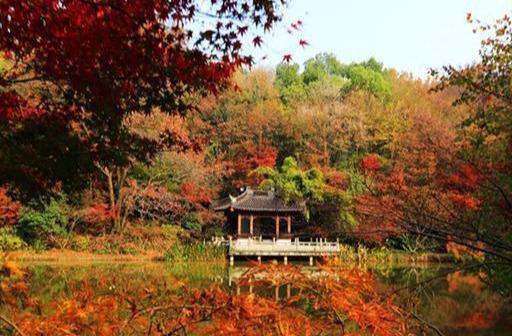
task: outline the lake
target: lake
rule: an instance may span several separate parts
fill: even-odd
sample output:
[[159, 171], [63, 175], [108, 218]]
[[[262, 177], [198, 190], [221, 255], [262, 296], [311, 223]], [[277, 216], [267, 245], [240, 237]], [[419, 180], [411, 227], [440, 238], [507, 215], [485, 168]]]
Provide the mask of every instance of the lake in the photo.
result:
[[[375, 275], [381, 288], [395, 291], [399, 302], [409, 306], [420, 318], [437, 327], [446, 335], [483, 336], [499, 336], [512, 335], [512, 306], [509, 292], [495, 283], [492, 270], [479, 267], [464, 266], [465, 270], [452, 271], [462, 266], [438, 264], [432, 265], [421, 264], [404, 266], [392, 265], [366, 266], [367, 270]], [[258, 295], [273, 297], [277, 300], [284, 300], [293, 293], [293, 285], [276, 288], [251, 288], [244, 286], [239, 286], [237, 281], [250, 265], [246, 263], [238, 263], [233, 267], [220, 263], [201, 263], [173, 264], [161, 262], [100, 262], [96, 263], [44, 262], [26, 262], [20, 264], [31, 272], [30, 294], [39, 299], [43, 304], [57, 298], [64, 298], [68, 295], [71, 284], [85, 281], [92, 286], [97, 283], [106, 281], [114, 286], [126, 286], [126, 288], [135, 288], [143, 286], [155, 286], [184, 283], [192, 287], [204, 287], [216, 284], [228, 291], [234, 292], [244, 292], [253, 291]], [[314, 274], [316, 269], [305, 265], [302, 271]]]

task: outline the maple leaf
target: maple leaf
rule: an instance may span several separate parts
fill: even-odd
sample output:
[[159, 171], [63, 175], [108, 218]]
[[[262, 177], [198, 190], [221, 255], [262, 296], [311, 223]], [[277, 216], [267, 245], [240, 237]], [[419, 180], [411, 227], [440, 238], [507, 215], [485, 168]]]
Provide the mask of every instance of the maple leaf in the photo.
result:
[[285, 54], [283, 57], [283, 62], [290, 63], [292, 60], [292, 55], [290, 54]]
[[300, 39], [299, 44], [301, 47], [306, 48], [304, 47], [309, 46], [309, 44], [306, 40], [302, 39]]
[[242, 26], [238, 28], [238, 32], [241, 36], [245, 35], [246, 31], [247, 33], [248, 27], [249, 26]]
[[289, 26], [295, 30], [298, 30], [296, 31], [300, 30], [300, 28], [298, 24], [297, 23], [293, 23]]
[[260, 47], [262, 43], [263, 42], [261, 37], [260, 36], [256, 36], [253, 40], [254, 47], [255, 46]]

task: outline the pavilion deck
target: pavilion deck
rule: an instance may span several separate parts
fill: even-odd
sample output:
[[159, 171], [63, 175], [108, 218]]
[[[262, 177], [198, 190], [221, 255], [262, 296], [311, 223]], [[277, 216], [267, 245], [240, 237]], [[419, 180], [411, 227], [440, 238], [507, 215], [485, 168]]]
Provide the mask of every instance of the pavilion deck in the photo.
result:
[[235, 257], [239, 257], [243, 256], [248, 257], [258, 257], [258, 261], [263, 257], [271, 256], [284, 258], [284, 263], [287, 263], [288, 257], [309, 257], [312, 264], [313, 257], [332, 256], [339, 254], [340, 248], [339, 242], [328, 242], [324, 239], [318, 239], [314, 241], [300, 241], [297, 237], [293, 240], [289, 239], [280, 239], [266, 240], [249, 238], [247, 239], [234, 239], [229, 240], [229, 248], [228, 252], [230, 259], [230, 264], [233, 265]]

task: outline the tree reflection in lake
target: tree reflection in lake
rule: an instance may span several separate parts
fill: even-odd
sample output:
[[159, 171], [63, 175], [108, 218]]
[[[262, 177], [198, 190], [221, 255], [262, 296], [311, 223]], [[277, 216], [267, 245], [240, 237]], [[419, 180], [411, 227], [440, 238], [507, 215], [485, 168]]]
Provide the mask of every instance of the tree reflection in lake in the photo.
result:
[[[221, 302], [225, 311], [218, 314], [223, 320], [209, 321], [208, 326], [194, 327], [199, 332], [203, 331], [232, 333], [241, 326], [233, 321], [240, 318], [246, 322], [247, 334], [273, 322], [291, 335], [307, 333], [303, 326], [309, 326], [309, 331], [330, 330], [334, 332], [336, 325], [344, 327], [347, 334], [365, 328], [371, 333], [386, 335], [399, 335], [405, 331], [404, 322], [408, 322], [408, 332], [432, 334], [435, 330], [425, 324], [437, 327], [444, 335], [509, 335], [512, 329], [510, 293], [497, 283], [492, 269], [478, 267], [452, 272], [453, 266], [371, 267], [354, 269], [343, 266], [344, 272], [315, 267], [303, 267], [299, 274], [293, 266], [283, 271], [282, 266], [267, 266], [263, 269], [242, 264], [232, 268], [219, 264], [196, 263], [175, 265], [145, 262], [141, 263], [68, 264], [32, 264], [23, 265], [31, 274], [27, 296], [37, 299], [37, 323], [45, 323], [45, 317], [55, 316], [56, 302], [69, 305], [76, 298], [77, 288], [90, 288], [91, 300], [103, 300], [103, 307], [127, 308], [119, 313], [120, 319], [111, 321], [112, 332], [116, 334], [127, 319], [140, 324], [140, 330], [148, 328], [148, 323], [161, 323], [165, 328], [165, 316], [182, 318], [183, 307], [171, 313], [154, 311], [149, 320], [139, 311], [169, 303], [169, 298], [177, 299], [176, 292], [186, 293], [186, 298], [180, 304], [198, 309], [197, 300], [209, 304]], [[414, 319], [404, 312], [411, 312], [425, 323], [411, 323]], [[28, 305], [20, 308], [21, 316], [33, 308]], [[397, 298], [382, 297], [376, 293], [388, 295], [395, 291]], [[206, 291], [212, 284], [219, 288], [217, 292]], [[134, 329], [125, 329], [124, 334], [137, 334]], [[383, 316], [392, 321], [389, 325], [383, 325]], [[223, 329], [223, 322], [234, 323], [227, 329]], [[247, 322], [258, 315], [259, 323]], [[336, 312], [343, 319], [343, 323], [337, 320]], [[297, 321], [298, 329], [289, 321]], [[384, 326], [381, 331], [375, 331], [378, 326]], [[237, 308], [227, 305], [236, 302]], [[140, 302], [129, 302], [138, 297]], [[190, 316], [197, 313], [191, 308]], [[372, 281], [372, 273], [378, 281]], [[211, 295], [205, 298], [196, 295]], [[157, 329], [153, 329], [153, 334], [157, 335]], [[285, 315], [276, 315], [280, 311]]]

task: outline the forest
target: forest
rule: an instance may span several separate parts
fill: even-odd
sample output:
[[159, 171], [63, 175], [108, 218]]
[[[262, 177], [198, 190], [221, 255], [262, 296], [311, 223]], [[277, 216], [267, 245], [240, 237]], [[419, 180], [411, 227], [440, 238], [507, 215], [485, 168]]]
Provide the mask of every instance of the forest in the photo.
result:
[[[423, 79], [388, 67], [376, 57], [348, 64], [332, 53], [321, 53], [299, 65], [287, 54], [275, 68], [252, 66], [253, 58], [242, 51], [246, 34], [257, 48], [263, 34], [278, 25], [285, 10], [281, 1], [210, 1], [212, 16], [194, 1], [62, 1], [38, 0], [0, 3], [0, 249], [5, 260], [0, 277], [0, 305], [10, 306], [11, 319], [0, 307], [0, 330], [10, 335], [46, 335], [53, 329], [72, 335], [146, 334], [151, 335], [224, 334], [307, 335], [333, 332], [342, 324], [342, 335], [404, 335], [409, 332], [443, 334], [389, 296], [384, 301], [370, 276], [362, 270], [338, 268], [332, 260], [321, 266], [328, 277], [317, 285], [294, 265], [285, 269], [282, 277], [275, 276], [275, 265], [257, 266], [244, 275], [241, 284], [286, 284], [286, 278], [293, 278], [301, 294], [283, 306], [252, 295], [232, 297], [218, 289], [191, 289], [175, 284], [180, 294], [173, 292], [162, 303], [163, 289], [150, 289], [138, 303], [136, 290], [113, 294], [101, 281], [92, 287], [71, 289], [72, 298], [53, 302], [62, 308], [44, 320], [38, 300], [29, 296], [30, 274], [10, 259], [10, 255], [67, 254], [144, 256], [195, 261], [224, 260], [224, 252], [205, 243], [224, 234], [225, 217], [211, 208], [219, 198], [238, 195], [246, 188], [275, 191], [286, 202], [304, 202], [306, 207], [297, 236], [339, 239], [352, 259], [395, 255], [450, 256], [450, 261], [497, 266], [484, 279], [503, 289], [503, 300], [509, 301], [512, 259], [512, 20], [507, 16], [488, 25], [468, 16], [468, 24], [484, 34], [478, 62], [462, 67], [447, 65]], [[194, 23], [200, 15], [211, 17], [211, 26], [197, 32]], [[306, 331], [297, 329], [297, 321], [308, 326]], [[301, 20], [291, 26], [300, 30]]]
[[[34, 125], [34, 116], [4, 125], [2, 148], [2, 247], [7, 250], [28, 246], [38, 249], [70, 247], [85, 248], [118, 239], [119, 250], [130, 250], [131, 235], [166, 235], [162, 230], [175, 231], [200, 239], [222, 234], [223, 218], [211, 210], [211, 203], [224, 195], [237, 195], [243, 187], [276, 188], [285, 198], [306, 200], [308, 205], [307, 223], [304, 234], [344, 237], [348, 242], [356, 240], [371, 246], [386, 245], [414, 249], [442, 249], [449, 242], [509, 260], [510, 252], [510, 146], [506, 120], [501, 120], [501, 101], [493, 96], [473, 97], [472, 89], [448, 84], [456, 79], [454, 74], [441, 80], [426, 81], [389, 69], [374, 59], [352, 64], [343, 64], [332, 54], [321, 54], [306, 62], [302, 71], [298, 64], [281, 64], [274, 69], [239, 70], [234, 73], [232, 86], [217, 95], [195, 96], [194, 113], [169, 115], [157, 110], [149, 116], [142, 113], [129, 114], [122, 124], [123, 137], [131, 140], [120, 149], [102, 147], [108, 144], [94, 144], [105, 158], [91, 156], [92, 143], [81, 144], [73, 128], [63, 132]], [[8, 71], [10, 62], [4, 60], [4, 71]], [[36, 90], [31, 83], [25, 90]], [[443, 246], [433, 246], [441, 240]]]

